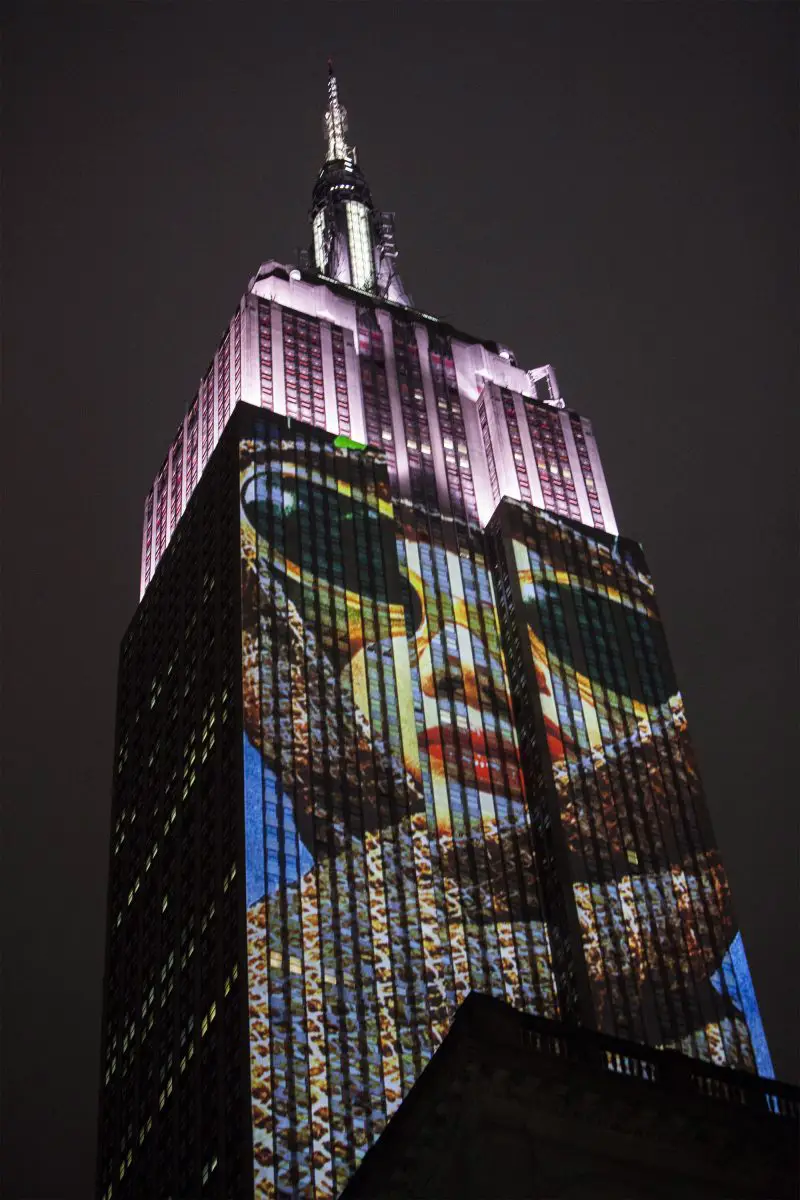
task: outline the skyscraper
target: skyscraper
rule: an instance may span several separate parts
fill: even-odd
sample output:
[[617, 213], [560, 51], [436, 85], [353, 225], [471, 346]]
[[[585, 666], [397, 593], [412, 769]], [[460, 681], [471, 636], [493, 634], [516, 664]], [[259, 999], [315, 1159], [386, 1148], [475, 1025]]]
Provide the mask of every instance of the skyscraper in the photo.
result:
[[326, 157], [311, 197], [312, 248], [297, 267], [265, 262], [250, 282], [158, 472], [145, 506], [140, 603], [121, 647], [113, 807], [98, 1184], [99, 1196], [184, 1195], [332, 1196], [338, 1193], [424, 1066], [469, 990], [488, 992], [524, 1010], [769, 1075], [769, 1058], [724, 872], [713, 837], [646, 562], [639, 545], [619, 536], [590, 421], [565, 407], [552, 366], [523, 369], [507, 347], [460, 332], [414, 306], [398, 274], [393, 214], [377, 211], [356, 156], [331, 70], [325, 124]]

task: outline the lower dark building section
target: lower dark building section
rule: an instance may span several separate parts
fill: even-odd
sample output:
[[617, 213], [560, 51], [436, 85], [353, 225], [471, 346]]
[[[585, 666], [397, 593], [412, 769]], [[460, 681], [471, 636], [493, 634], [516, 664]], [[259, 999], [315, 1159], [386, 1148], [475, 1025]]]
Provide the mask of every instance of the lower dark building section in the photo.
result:
[[473, 992], [463, 1003], [444, 1042], [342, 1194], [342, 1200], [384, 1200], [413, 1197], [417, 1200], [473, 1200], [502, 1197], [506, 1200], [618, 1200], [622, 1197], [654, 1200], [738, 1200], [747, 1197], [776, 1200], [798, 1196], [798, 1122], [800, 1089], [700, 1062], [671, 1051], [655, 1051], [638, 1044], [520, 1013], [502, 1001]]

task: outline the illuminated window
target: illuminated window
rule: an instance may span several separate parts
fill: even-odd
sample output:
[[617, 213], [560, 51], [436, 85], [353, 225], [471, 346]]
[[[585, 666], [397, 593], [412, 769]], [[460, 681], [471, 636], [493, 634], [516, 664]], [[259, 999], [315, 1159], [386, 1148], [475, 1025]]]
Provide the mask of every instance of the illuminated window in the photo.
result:
[[315, 263], [318, 270], [324, 273], [326, 266], [324, 248], [325, 236], [325, 213], [322, 209], [315, 217], [313, 223], [313, 232]]
[[346, 201], [345, 205], [347, 220], [351, 267], [352, 286], [364, 289], [372, 287], [374, 280], [374, 271], [368, 212], [364, 205], [354, 201]]

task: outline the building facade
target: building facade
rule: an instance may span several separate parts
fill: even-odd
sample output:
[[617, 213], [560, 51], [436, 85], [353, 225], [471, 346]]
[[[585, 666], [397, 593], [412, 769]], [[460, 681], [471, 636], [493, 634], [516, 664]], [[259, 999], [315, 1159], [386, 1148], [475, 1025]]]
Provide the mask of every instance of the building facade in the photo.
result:
[[619, 536], [590, 421], [566, 407], [550, 365], [523, 370], [507, 347], [467, 335], [413, 306], [398, 273], [393, 215], [375, 211], [331, 73], [325, 122], [327, 154], [311, 199], [312, 248], [298, 267], [266, 262], [250, 282], [162, 464], [144, 506], [140, 605], [123, 643], [120, 665], [104, 1027], [98, 1195], [338, 1195], [448, 1030], [453, 1014], [470, 991], [487, 992], [522, 1010], [763, 1074], [772, 1072], [722, 863], [714, 843], [650, 580], [640, 547]]
[[527, 787], [530, 796], [562, 1014], [589, 1028], [655, 1046], [668, 1046], [709, 1062], [773, 1074], [739, 934], [735, 928], [729, 887], [711, 825], [648, 567], [640, 544], [505, 498], [486, 530]]

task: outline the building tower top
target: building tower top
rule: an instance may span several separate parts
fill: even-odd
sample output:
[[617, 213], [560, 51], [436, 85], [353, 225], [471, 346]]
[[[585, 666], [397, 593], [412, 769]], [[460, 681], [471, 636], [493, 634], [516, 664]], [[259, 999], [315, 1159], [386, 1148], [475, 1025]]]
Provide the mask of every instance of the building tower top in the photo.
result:
[[324, 118], [326, 157], [314, 187], [310, 214], [313, 231], [312, 261], [321, 274], [365, 291], [405, 304], [411, 303], [397, 272], [393, 214], [375, 211], [369, 187], [357, 161], [356, 148], [349, 145], [347, 113], [339, 98], [337, 79], [330, 58], [328, 64], [328, 103]]
[[334, 73], [332, 60], [328, 58], [328, 95], [329, 101], [324, 120], [324, 127], [327, 140], [327, 153], [326, 162], [349, 159], [355, 163], [355, 150], [347, 146], [346, 135], [348, 130], [346, 109], [339, 103], [337, 81]]

